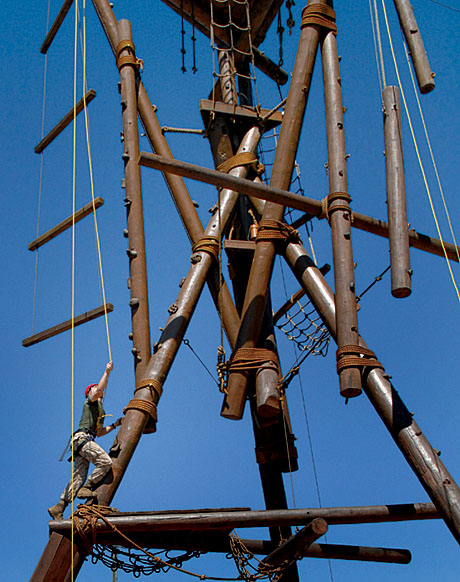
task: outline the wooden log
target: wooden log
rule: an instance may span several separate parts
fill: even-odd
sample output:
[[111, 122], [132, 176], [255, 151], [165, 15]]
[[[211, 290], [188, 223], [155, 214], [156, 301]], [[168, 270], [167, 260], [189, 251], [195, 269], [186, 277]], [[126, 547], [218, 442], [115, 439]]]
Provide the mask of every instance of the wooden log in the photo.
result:
[[[346, 524], [379, 523], [428, 519], [439, 519], [439, 514], [432, 503], [408, 504], [353, 507], [290, 509], [277, 510], [194, 512], [178, 514], [174, 513], [152, 514], [145, 513], [125, 514], [119, 516], [115, 513], [107, 517], [109, 523], [115, 526], [124, 533], [132, 532], [201, 531], [220, 529], [224, 527], [235, 528], [263, 527], [293, 525], [303, 525], [317, 518], [325, 519], [329, 525]], [[65, 535], [70, 532], [72, 525], [70, 520], [54, 520], [49, 522], [49, 531]], [[111, 526], [100, 520], [97, 526], [98, 533], [105, 533], [111, 531]]]
[[75, 212], [75, 214], [68, 217], [46, 232], [28, 244], [28, 249], [32, 251], [36, 250], [40, 247], [54, 238], [72, 226], [74, 222], [78, 222], [93, 212], [93, 209], [97, 209], [104, 204], [104, 200], [100, 197], [96, 197], [93, 205], [93, 200]]
[[[322, 201], [305, 196], [294, 194], [288, 191], [263, 184], [256, 181], [241, 179], [204, 167], [146, 152], [141, 152], [139, 162], [143, 166], [161, 170], [167, 175], [175, 175], [182, 176], [220, 187], [232, 189], [257, 199], [274, 202], [303, 211], [312, 216], [320, 217], [322, 213]], [[459, 263], [457, 254], [460, 249], [455, 245], [418, 232], [413, 229], [409, 229], [409, 244], [414, 248], [439, 256], [444, 257], [444, 246], [448, 259]], [[388, 239], [388, 222], [357, 212], [353, 211], [352, 227], [383, 237]]]
[[[25, 348], [35, 344], [66, 331], [72, 328], [72, 319], [69, 320], [36, 334], [24, 339], [22, 344]], [[105, 312], [113, 312], [113, 305], [107, 302], [106, 304], [84, 313], [74, 318], [73, 323], [74, 327], [76, 327], [101, 316], [105, 314]]]
[[414, 15], [413, 8], [409, 0], [394, 0], [395, 5], [403, 32], [409, 49], [409, 53], [412, 60], [419, 87], [421, 93], [425, 94], [433, 90], [435, 86], [434, 79], [435, 75], [431, 70], [420, 32]]
[[383, 101], [386, 179], [391, 272], [391, 290], [393, 297], [402, 298], [409, 296], [411, 292], [411, 277], [407, 212], [402, 136], [401, 119], [401, 104], [399, 88], [395, 86], [387, 86], [382, 93]]
[[65, 0], [58, 13], [55, 20], [49, 30], [41, 46], [40, 51], [42, 54], [46, 54], [59, 29], [63, 22], [74, 0]]
[[303, 556], [305, 552], [312, 543], [327, 532], [328, 528], [327, 522], [321, 518], [316, 518], [266, 556], [259, 564], [258, 569], [261, 572], [269, 571], [270, 569], [282, 566], [285, 567], [295, 562]]
[[[74, 106], [72, 108], [36, 146], [34, 150], [36, 153], [40, 153], [73, 121], [74, 115]], [[87, 105], [96, 97], [96, 90], [90, 89], [83, 98], [79, 100], [75, 107], [75, 115], [78, 115], [84, 108]]]

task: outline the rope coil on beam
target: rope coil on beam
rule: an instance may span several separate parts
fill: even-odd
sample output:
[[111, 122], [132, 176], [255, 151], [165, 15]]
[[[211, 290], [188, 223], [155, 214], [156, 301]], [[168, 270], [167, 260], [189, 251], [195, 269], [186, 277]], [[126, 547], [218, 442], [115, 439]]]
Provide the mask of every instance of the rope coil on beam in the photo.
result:
[[220, 241], [218, 237], [205, 235], [204, 234], [198, 242], [193, 245], [192, 250], [193, 253], [202, 252], [206, 252], [212, 256], [217, 262], [219, 258], [220, 245]]
[[259, 162], [258, 158], [254, 153], [250, 152], [241, 152], [236, 154], [219, 165], [217, 166], [217, 170], [224, 173], [229, 173], [231, 170], [240, 166], [250, 166], [260, 176], [265, 170], [265, 166]]
[[[330, 215], [337, 210], [349, 212], [351, 217], [351, 221], [353, 221], [353, 214], [351, 210], [349, 205], [352, 200], [351, 196], [346, 192], [339, 192], [333, 192], [328, 195], [321, 200], [322, 208], [321, 214], [318, 217], [319, 220], [326, 218], [330, 223]], [[336, 204], [332, 206], [332, 203], [337, 200], [345, 201], [342, 203]]]
[[275, 220], [262, 219], [259, 224], [257, 236], [255, 242], [286, 242], [284, 243], [293, 242], [300, 242], [299, 232], [291, 226], [284, 222]]
[[383, 365], [378, 361], [374, 352], [373, 351], [363, 347], [355, 345], [345, 345], [336, 350], [337, 362], [337, 373], [339, 373], [342, 369], [350, 367], [369, 368], [377, 368], [384, 369]]
[[321, 4], [312, 4], [306, 6], [302, 12], [301, 29], [307, 26], [314, 25], [319, 26], [326, 31], [331, 31], [337, 35], [336, 15], [335, 11], [327, 5]]

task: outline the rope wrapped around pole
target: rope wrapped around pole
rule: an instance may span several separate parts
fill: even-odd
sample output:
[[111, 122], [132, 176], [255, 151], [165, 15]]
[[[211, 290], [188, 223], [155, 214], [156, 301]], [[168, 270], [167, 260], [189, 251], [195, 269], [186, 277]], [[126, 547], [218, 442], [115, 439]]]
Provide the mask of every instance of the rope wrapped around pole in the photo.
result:
[[257, 243], [262, 241], [290, 243], [291, 242], [300, 242], [299, 232], [291, 226], [282, 221], [266, 219], [262, 219], [259, 224], [257, 237], [255, 242]]
[[372, 350], [356, 345], [345, 345], [336, 350], [337, 362], [337, 373], [340, 373], [341, 370], [348, 367], [373, 368], [379, 368], [384, 369], [383, 365], [378, 361], [375, 354]]
[[302, 12], [301, 29], [310, 25], [317, 25], [324, 29], [325, 32], [330, 31], [337, 35], [336, 15], [335, 11], [330, 7], [324, 4], [311, 4], [306, 6]]

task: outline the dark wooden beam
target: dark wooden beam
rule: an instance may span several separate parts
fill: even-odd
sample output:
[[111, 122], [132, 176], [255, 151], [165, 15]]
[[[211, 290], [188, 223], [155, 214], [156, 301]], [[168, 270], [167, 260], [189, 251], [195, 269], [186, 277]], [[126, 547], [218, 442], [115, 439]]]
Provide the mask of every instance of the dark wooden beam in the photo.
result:
[[[69, 320], [36, 334], [24, 339], [22, 343], [23, 347], [28, 347], [59, 334], [72, 328], [72, 319]], [[76, 327], [101, 316], [105, 314], [113, 311], [113, 305], [107, 302], [106, 304], [84, 313], [75, 317], [73, 321], [73, 326]]]
[[[36, 146], [34, 150], [36, 153], [40, 153], [73, 121], [74, 115], [74, 107], [73, 107]], [[87, 105], [96, 97], [96, 90], [90, 89], [83, 98], [79, 100], [75, 107], [75, 115], [78, 115], [84, 108]]]
[[[295, 208], [315, 217], [320, 217], [323, 211], [321, 201], [305, 196], [298, 195], [282, 189], [277, 188], [253, 181], [235, 177], [201, 166], [145, 152], [141, 152], [139, 163], [143, 166], [158, 169], [167, 174], [174, 174], [189, 178], [220, 187], [232, 189], [249, 196]], [[409, 232], [409, 244], [413, 247], [438, 256], [444, 257], [444, 248], [449, 260], [459, 262], [458, 253], [460, 249], [455, 245], [417, 232], [411, 228]], [[353, 211], [353, 219], [351, 226], [388, 239], [388, 223], [367, 215]]]
[[84, 206], [75, 212], [75, 214], [68, 217], [46, 232], [28, 244], [28, 249], [31, 251], [37, 250], [41, 246], [45, 244], [69, 228], [75, 223], [78, 222], [93, 212], [93, 210], [98, 208], [104, 204], [104, 200], [100, 197], [96, 197], [95, 199]]
[[[192, 530], [201, 531], [217, 529], [225, 527], [238, 528], [293, 525], [303, 525], [317, 518], [325, 519], [329, 525], [346, 524], [374, 523], [430, 519], [439, 519], [439, 514], [432, 503], [407, 504], [355, 507], [317, 508], [274, 510], [197, 512], [183, 513], [179, 515], [174, 513], [154, 514], [124, 514], [120, 516], [115, 513], [107, 518], [109, 522], [125, 533], [147, 531], [155, 532]], [[50, 532], [56, 532], [64, 535], [71, 530], [71, 520], [55, 520], [49, 522]], [[111, 526], [98, 520], [98, 532], [103, 533], [111, 530]]]
[[59, 29], [63, 22], [74, 0], [65, 0], [58, 13], [55, 20], [49, 30], [41, 46], [40, 51], [42, 54], [46, 54]]

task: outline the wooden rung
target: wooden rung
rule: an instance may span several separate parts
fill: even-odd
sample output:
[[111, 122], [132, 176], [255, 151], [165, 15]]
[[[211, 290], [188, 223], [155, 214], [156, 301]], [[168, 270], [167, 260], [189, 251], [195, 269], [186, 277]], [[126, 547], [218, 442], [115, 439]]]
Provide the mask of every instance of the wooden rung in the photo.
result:
[[[69, 320], [29, 337], [24, 339], [22, 343], [23, 347], [28, 347], [72, 328], [72, 319]], [[105, 314], [105, 312], [113, 312], [113, 305], [107, 302], [106, 304], [75, 317], [73, 324], [75, 327], [92, 320]]]
[[54, 39], [68, 12], [74, 0], [65, 0], [55, 20], [49, 30], [46, 36], [40, 49], [41, 54], [46, 54], [49, 47]]
[[[74, 113], [74, 109], [73, 106], [70, 110], [41, 141], [35, 146], [35, 153], [40, 153], [73, 121]], [[90, 89], [83, 98], [79, 100], [75, 107], [77, 116], [84, 108], [86, 102], [86, 106], [96, 97], [96, 90]]]
[[[93, 202], [91, 201], [83, 207], [75, 212], [74, 221], [72, 215], [67, 218], [34, 240], [28, 245], [28, 249], [31, 251], [37, 250], [38, 248], [57, 236], [69, 228], [75, 223], [92, 213], [93, 209]], [[100, 197], [96, 197], [94, 200], [94, 208], [98, 208], [104, 204], [104, 200]]]

